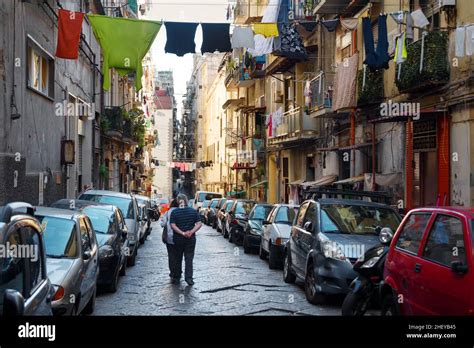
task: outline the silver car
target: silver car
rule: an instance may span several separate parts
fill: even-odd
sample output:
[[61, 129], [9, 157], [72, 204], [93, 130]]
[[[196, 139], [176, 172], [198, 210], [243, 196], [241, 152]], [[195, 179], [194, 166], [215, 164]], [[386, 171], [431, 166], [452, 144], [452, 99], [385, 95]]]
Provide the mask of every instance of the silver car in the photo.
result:
[[40, 222], [43, 230], [48, 276], [54, 288], [55, 292], [52, 302], [53, 315], [76, 315], [82, 313], [91, 314], [94, 310], [97, 287], [97, 281], [99, 273], [98, 254], [98, 246], [95, 232], [89, 218], [83, 213], [60, 209], [38, 207], [34, 215]]
[[139, 242], [141, 235], [140, 224], [141, 218], [138, 209], [138, 204], [134, 195], [114, 191], [100, 190], [88, 190], [81, 194], [78, 199], [110, 204], [118, 207], [121, 211], [123, 216], [124, 216], [128, 231], [129, 249], [127, 262], [128, 266], [134, 266], [136, 262], [136, 258], [138, 250]]
[[270, 269], [274, 269], [283, 268], [284, 252], [284, 247], [290, 236], [294, 219], [298, 211], [299, 206], [288, 205], [284, 204], [276, 204], [268, 216], [266, 221], [263, 221], [263, 230], [259, 254], [262, 259], [268, 258]]

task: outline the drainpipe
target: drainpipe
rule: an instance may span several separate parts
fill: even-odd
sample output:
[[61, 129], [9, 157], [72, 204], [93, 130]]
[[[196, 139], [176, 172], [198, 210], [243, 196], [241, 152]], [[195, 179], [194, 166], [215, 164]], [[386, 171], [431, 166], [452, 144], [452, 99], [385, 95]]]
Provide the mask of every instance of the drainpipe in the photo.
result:
[[[353, 146], [355, 145], [355, 130], [356, 124], [355, 113], [356, 111], [354, 107], [350, 115], [350, 145]], [[351, 176], [355, 176], [355, 150], [351, 148], [351, 166], [350, 170]]]
[[376, 139], [375, 132], [376, 128], [375, 123], [376, 122], [372, 123], [372, 185], [371, 190], [374, 191], [375, 191], [376, 183], [375, 185], [376, 173]]

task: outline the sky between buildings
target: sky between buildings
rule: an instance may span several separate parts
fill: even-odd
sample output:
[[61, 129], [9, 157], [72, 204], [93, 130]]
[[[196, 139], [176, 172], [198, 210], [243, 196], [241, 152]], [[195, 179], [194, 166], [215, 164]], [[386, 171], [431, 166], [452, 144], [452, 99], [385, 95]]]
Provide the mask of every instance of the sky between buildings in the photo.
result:
[[[152, 7], [147, 16], [149, 20], [185, 22], [200, 22], [221, 23], [228, 22], [226, 19], [228, 0], [151, 0]], [[151, 49], [152, 58], [157, 70], [172, 70], [174, 77], [174, 86], [175, 94], [178, 110], [178, 117], [181, 117], [182, 97], [186, 90], [186, 82], [190, 79], [193, 68], [193, 54], [187, 54], [183, 57], [179, 57], [173, 54], [166, 54], [164, 50], [166, 43], [166, 30], [163, 25]], [[197, 51], [199, 51], [202, 41], [202, 35], [200, 27], [198, 27], [195, 40]]]

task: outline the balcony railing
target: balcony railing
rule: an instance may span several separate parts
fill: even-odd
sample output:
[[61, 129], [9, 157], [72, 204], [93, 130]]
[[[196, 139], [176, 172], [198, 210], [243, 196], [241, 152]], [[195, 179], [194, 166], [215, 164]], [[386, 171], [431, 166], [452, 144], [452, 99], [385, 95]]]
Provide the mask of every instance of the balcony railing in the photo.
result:
[[292, 1], [289, 8], [293, 16], [294, 20], [310, 20], [314, 19], [314, 15], [313, 13], [316, 6], [318, 2], [317, 0], [308, 0], [304, 1]]
[[383, 70], [379, 70], [375, 72], [372, 72], [367, 68], [364, 76], [364, 69], [358, 71], [357, 80], [357, 105], [365, 105], [380, 102], [384, 97]]
[[284, 113], [283, 115], [281, 124], [277, 126], [268, 141], [269, 145], [273, 145], [279, 143], [314, 137], [316, 133], [317, 120], [306, 114], [302, 108], [295, 108]]
[[[428, 32], [425, 37], [423, 46], [421, 39], [407, 46], [407, 60], [397, 67], [395, 79], [397, 86], [400, 92], [415, 92], [420, 90], [445, 84], [449, 81], [448, 46], [448, 34], [445, 32]], [[421, 57], [423, 47], [423, 60]], [[401, 68], [400, 74], [397, 70]]]
[[105, 109], [105, 128], [103, 130], [107, 136], [114, 137], [121, 137], [123, 133], [123, 123], [122, 108], [118, 107], [110, 107]]
[[328, 73], [321, 71], [315, 78], [311, 80], [311, 99], [310, 112], [312, 116], [319, 116], [323, 114], [328, 112], [332, 112], [333, 101], [334, 81], [335, 73]]

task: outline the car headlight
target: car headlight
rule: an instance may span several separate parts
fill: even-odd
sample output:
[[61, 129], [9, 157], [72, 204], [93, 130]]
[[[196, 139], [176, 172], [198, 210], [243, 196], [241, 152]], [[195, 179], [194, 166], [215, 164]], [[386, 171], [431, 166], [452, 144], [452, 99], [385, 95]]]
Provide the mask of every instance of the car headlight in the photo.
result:
[[250, 232], [251, 234], [260, 236], [261, 235], [261, 231], [257, 229], [253, 228], [250, 228]]
[[369, 259], [369, 260], [362, 264], [361, 268], [370, 268], [374, 266], [377, 263], [380, 258], [380, 256], [376, 256], [374, 257]]
[[327, 258], [331, 258], [339, 260], [346, 260], [346, 258], [342, 249], [336, 242], [333, 242], [328, 240], [322, 242], [322, 247], [324, 255]]
[[99, 258], [107, 258], [112, 257], [114, 256], [114, 252], [113, 248], [109, 245], [106, 245], [99, 248]]

